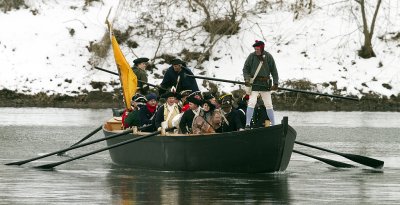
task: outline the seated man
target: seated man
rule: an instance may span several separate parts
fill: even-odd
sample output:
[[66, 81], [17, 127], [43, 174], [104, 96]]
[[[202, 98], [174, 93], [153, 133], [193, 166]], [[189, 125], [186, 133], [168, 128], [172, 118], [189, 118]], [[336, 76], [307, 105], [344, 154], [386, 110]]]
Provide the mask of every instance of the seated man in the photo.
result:
[[125, 129], [129, 127], [136, 126], [141, 126], [139, 114], [140, 109], [142, 109], [147, 101], [147, 99], [142, 95], [138, 93], [132, 97], [131, 105], [131, 109], [130, 110], [126, 109], [122, 115], [122, 124]]
[[263, 102], [261, 97], [260, 96], [257, 100], [257, 102], [254, 109], [254, 112], [251, 123], [251, 128], [266, 127], [270, 126], [271, 124], [270, 120], [269, 120], [266, 108]]
[[237, 110], [240, 118], [241, 123], [243, 124], [241, 125], [245, 125], [246, 123], [246, 111], [249, 98], [249, 96], [250, 95], [246, 94], [238, 101], [237, 105], [238, 104]]
[[229, 95], [225, 95], [220, 98], [221, 100], [221, 109], [223, 116], [222, 115], [222, 120], [221, 127], [216, 131], [219, 132], [227, 132], [238, 131], [244, 129], [244, 127], [241, 122], [239, 114], [237, 110], [233, 109], [233, 97], [230, 93]]
[[189, 110], [186, 110], [183, 114], [179, 124], [179, 128], [182, 134], [187, 134], [191, 133], [192, 126], [194, 117], [198, 115], [199, 115], [201, 109], [200, 108], [201, 104], [202, 106], [202, 100], [200, 96], [194, 93], [189, 96], [188, 96], [187, 100], [189, 101]]
[[176, 93], [174, 92], [169, 91], [162, 97], [166, 98], [166, 103], [159, 107], [159, 108], [156, 113], [155, 118], [155, 125], [156, 129], [158, 129], [162, 127], [162, 129], [171, 128], [173, 127], [172, 123], [172, 119], [177, 115], [180, 113], [180, 109], [178, 105], [175, 103], [176, 99]]
[[218, 109], [220, 108], [220, 106], [215, 97], [212, 93], [204, 93], [204, 100], [209, 101]]
[[202, 113], [201, 111], [199, 115], [194, 117], [192, 126], [192, 130], [193, 134], [214, 133], [215, 133], [217, 129], [221, 126], [222, 117], [222, 113], [219, 109], [215, 109], [215, 106], [209, 101], [204, 101], [202, 107], [203, 111]]
[[144, 132], [152, 132], [156, 130], [155, 128], [154, 121], [155, 115], [157, 108], [157, 95], [153, 93], [151, 93], [146, 96], [147, 100], [147, 101], [146, 105], [142, 107], [139, 112], [140, 118], [140, 127], [142, 127], [147, 126], [141, 130]]
[[179, 98], [180, 102], [178, 103], [181, 108], [184, 109], [184, 107], [187, 107], [186, 111], [188, 108], [188, 104], [190, 103], [186, 100], [187, 98], [192, 92], [191, 90], [183, 90], [185, 91], [181, 91], [179, 94]]

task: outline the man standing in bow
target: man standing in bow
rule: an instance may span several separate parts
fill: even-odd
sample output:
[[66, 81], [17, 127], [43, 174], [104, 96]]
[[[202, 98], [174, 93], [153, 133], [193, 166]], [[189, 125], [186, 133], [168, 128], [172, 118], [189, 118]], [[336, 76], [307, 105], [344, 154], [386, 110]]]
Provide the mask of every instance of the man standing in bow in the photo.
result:
[[[147, 63], [150, 60], [147, 58], [138, 58], [133, 61], [134, 62], [134, 66], [132, 67], [133, 71], [137, 77], [138, 81], [138, 92], [144, 95], [146, 95], [149, 89], [149, 86], [146, 84], [144, 84], [148, 82], [148, 79], [146, 71]], [[143, 83], [144, 81], [145, 83]], [[140, 82], [141, 81], [143, 82]]]
[[[257, 97], [260, 95], [265, 105], [267, 112], [269, 118], [271, 122], [271, 125], [275, 125], [273, 105], [272, 104], [271, 91], [274, 91], [278, 89], [279, 76], [277, 70], [274, 59], [270, 53], [264, 50], [265, 45], [263, 41], [256, 41], [253, 45], [255, 52], [251, 53], [247, 58], [244, 65], [243, 70], [243, 74], [246, 85], [249, 89], [251, 86], [251, 92], [247, 93], [250, 95], [247, 109], [246, 114], [246, 128], [250, 126], [251, 119], [253, 115], [255, 106], [257, 101]], [[257, 85], [252, 86], [253, 83]], [[258, 85], [263, 85], [264, 86], [256, 86]]]

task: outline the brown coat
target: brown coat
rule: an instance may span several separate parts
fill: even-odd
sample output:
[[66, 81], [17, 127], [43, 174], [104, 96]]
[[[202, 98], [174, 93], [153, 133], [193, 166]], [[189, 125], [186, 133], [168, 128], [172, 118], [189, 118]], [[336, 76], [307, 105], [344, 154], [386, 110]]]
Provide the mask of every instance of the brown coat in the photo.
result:
[[205, 118], [204, 113], [202, 113], [194, 118], [193, 120], [192, 129], [193, 134], [213, 133], [215, 133], [215, 130], [219, 128], [221, 126], [222, 116], [221, 111], [218, 109], [217, 109], [213, 111], [211, 116], [206, 119]]

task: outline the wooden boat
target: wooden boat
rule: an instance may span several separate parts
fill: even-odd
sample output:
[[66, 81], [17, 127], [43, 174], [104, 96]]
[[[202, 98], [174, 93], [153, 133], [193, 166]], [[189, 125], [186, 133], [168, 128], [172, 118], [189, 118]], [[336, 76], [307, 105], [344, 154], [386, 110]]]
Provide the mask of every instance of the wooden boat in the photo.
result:
[[[145, 169], [169, 171], [205, 171], [222, 172], [245, 173], [263, 173], [281, 171], [286, 170], [290, 160], [296, 135], [296, 131], [288, 124], [288, 118], [284, 117], [281, 124], [273, 126], [253, 129], [242, 131], [222, 133], [198, 135], [169, 134], [153, 136], [108, 150], [112, 160], [115, 164]], [[114, 118], [104, 124], [103, 131], [106, 137], [117, 133], [121, 133], [120, 123]], [[150, 133], [136, 132], [107, 140], [108, 147], [109, 146], [137, 137], [143, 136]]]

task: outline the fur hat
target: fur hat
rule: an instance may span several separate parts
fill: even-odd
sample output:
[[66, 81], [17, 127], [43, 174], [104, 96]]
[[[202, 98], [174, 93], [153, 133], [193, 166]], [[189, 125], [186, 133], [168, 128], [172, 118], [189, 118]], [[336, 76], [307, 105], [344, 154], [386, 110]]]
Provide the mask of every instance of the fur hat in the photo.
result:
[[152, 99], [157, 100], [157, 95], [154, 93], [149, 93], [146, 97], [148, 101], [152, 100], [154, 100]]

